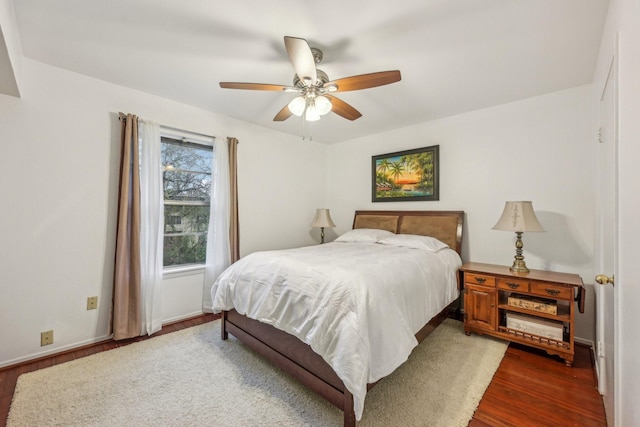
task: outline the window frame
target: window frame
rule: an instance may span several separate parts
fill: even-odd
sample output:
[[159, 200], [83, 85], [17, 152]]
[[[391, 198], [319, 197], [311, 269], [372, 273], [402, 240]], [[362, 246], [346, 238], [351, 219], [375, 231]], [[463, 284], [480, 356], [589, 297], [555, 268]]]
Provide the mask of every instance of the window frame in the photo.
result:
[[[206, 149], [212, 151], [211, 169], [208, 173], [211, 177], [213, 187], [213, 175], [212, 170], [215, 162], [214, 137], [192, 134], [188, 132], [180, 132], [173, 129], [169, 130], [161, 128], [160, 136], [161, 142], [161, 147], [165, 144], [171, 144], [201, 149]], [[163, 256], [163, 279], [178, 277], [194, 274], [199, 274], [203, 272], [207, 262], [197, 263], [189, 263], [165, 266]], [[164, 198], [164, 192], [163, 190], [162, 203], [162, 218], [165, 218], [165, 206], [169, 205], [180, 206], [208, 206], [210, 210], [211, 202], [211, 193], [209, 202], [168, 200]], [[165, 247], [166, 229], [166, 224], [163, 224], [163, 234], [162, 238], [163, 252]], [[194, 171], [177, 169], [182, 172], [202, 174], [202, 171]], [[164, 189], [164, 176], [161, 182]], [[207, 231], [203, 232], [206, 236]]]

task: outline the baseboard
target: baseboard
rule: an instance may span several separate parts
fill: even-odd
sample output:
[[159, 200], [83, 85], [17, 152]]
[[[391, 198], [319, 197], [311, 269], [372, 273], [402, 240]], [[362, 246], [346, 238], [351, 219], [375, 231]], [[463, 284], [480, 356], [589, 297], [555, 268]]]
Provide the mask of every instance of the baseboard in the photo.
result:
[[574, 341], [575, 343], [590, 347], [591, 349], [595, 348], [594, 346], [594, 342], [591, 340], [578, 337], [574, 337]]
[[198, 312], [194, 312], [186, 314], [163, 320], [162, 323], [163, 326], [193, 318], [203, 315], [205, 313], [202, 311], [196, 311]]

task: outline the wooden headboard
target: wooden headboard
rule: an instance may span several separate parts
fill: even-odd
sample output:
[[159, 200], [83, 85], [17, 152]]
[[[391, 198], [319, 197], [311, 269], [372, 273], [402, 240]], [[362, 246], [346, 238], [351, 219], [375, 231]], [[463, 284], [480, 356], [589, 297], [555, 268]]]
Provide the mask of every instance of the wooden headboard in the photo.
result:
[[353, 228], [362, 228], [383, 229], [398, 234], [414, 234], [434, 237], [444, 242], [459, 253], [461, 252], [464, 211], [368, 211], [360, 210], [355, 212]]

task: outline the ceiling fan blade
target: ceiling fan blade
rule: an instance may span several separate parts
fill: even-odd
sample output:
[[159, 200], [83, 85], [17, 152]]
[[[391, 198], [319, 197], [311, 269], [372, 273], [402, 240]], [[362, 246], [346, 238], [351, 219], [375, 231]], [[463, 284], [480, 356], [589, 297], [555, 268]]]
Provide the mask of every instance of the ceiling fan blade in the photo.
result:
[[288, 107], [288, 105], [285, 105], [276, 115], [273, 120], [274, 121], [283, 121], [287, 119], [292, 116], [292, 114]]
[[306, 40], [299, 38], [285, 36], [284, 39], [286, 49], [290, 60], [296, 73], [301, 81], [307, 86], [315, 85], [317, 79], [315, 60], [311, 50]]
[[332, 111], [342, 117], [352, 121], [357, 119], [363, 115], [353, 107], [347, 103], [331, 95], [325, 94], [324, 96], [330, 100], [332, 104]]
[[253, 83], [227, 82], [219, 82], [221, 88], [234, 89], [254, 90], [273, 91], [285, 91], [291, 89], [296, 89], [289, 86], [269, 84]]
[[389, 84], [397, 82], [401, 80], [401, 75], [399, 70], [393, 70], [359, 75], [343, 78], [328, 82], [324, 86], [325, 88], [329, 88], [334, 85], [337, 87], [336, 92], [341, 92], [365, 89]]

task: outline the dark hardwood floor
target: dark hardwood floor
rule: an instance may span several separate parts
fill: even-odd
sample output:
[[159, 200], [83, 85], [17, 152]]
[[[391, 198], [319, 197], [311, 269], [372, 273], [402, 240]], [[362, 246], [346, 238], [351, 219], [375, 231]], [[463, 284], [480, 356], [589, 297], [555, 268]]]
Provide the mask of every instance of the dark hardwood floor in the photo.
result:
[[583, 345], [576, 345], [574, 365], [568, 368], [558, 356], [548, 356], [546, 352], [511, 343], [499, 367], [483, 397], [468, 427], [523, 427], [562, 426], [599, 427], [607, 425], [602, 397], [597, 390], [597, 382], [591, 348]]
[[[503, 360], [469, 425], [470, 427], [503, 426], [525, 427], [530, 426], [606, 426], [604, 410], [601, 396], [597, 392], [593, 362], [590, 349], [584, 346], [577, 346], [574, 367], [568, 368], [560, 359], [532, 349], [511, 344]], [[0, 427], [5, 426], [17, 379], [22, 374], [118, 347], [153, 337], [140, 337], [122, 342], [107, 341], [7, 368], [0, 369]], [[154, 336], [165, 334], [211, 321], [220, 316], [205, 315], [164, 326], [162, 331]]]

